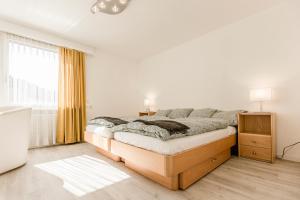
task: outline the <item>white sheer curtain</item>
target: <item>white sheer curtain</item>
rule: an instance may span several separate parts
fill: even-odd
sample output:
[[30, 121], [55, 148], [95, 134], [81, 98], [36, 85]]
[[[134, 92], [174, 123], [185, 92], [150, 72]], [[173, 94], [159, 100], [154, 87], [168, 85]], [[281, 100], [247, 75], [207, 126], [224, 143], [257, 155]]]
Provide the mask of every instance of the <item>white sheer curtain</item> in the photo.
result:
[[7, 72], [8, 76], [7, 81], [8, 100], [9, 104], [14, 105], [28, 106], [33, 108], [32, 117], [32, 128], [30, 140], [30, 147], [35, 147], [46, 146], [55, 144], [56, 124], [57, 101], [58, 87], [58, 70], [59, 66], [58, 49], [57, 47], [32, 40], [12, 35], [8, 35], [7, 43], [8, 53]]

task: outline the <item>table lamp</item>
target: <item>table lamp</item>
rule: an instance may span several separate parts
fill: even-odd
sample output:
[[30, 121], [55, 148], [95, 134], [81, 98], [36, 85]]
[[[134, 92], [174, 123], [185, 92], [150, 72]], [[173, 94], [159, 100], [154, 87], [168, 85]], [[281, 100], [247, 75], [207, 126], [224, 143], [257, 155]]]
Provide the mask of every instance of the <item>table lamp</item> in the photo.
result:
[[148, 99], [144, 99], [144, 105], [146, 109], [146, 113], [147, 111], [149, 114], [150, 110], [150, 100]]
[[272, 97], [272, 89], [270, 88], [258, 88], [256, 89], [251, 89], [250, 92], [250, 101], [257, 102], [261, 103], [260, 104], [260, 112], [263, 112], [263, 102], [268, 101], [270, 101]]

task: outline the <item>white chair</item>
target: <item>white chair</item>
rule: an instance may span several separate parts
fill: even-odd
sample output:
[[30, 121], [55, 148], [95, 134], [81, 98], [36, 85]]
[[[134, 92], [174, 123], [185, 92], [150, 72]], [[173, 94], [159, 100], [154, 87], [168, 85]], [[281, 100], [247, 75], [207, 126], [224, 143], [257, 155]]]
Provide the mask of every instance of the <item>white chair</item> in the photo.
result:
[[31, 115], [31, 108], [17, 107], [0, 107], [0, 174], [16, 168], [25, 164], [27, 160], [28, 149]]

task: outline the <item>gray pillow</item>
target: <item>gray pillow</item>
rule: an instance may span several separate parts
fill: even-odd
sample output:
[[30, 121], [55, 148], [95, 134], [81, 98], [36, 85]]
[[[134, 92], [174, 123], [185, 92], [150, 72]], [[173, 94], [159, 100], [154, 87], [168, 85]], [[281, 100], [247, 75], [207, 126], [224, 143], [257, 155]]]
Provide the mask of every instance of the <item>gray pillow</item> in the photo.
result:
[[192, 117], [207, 118], [209, 118], [216, 112], [218, 111], [215, 109], [207, 108], [203, 108], [205, 109], [198, 109], [194, 110], [190, 113], [189, 118]]
[[213, 114], [212, 118], [224, 119], [224, 120], [228, 121], [229, 125], [234, 126], [238, 125], [237, 124], [237, 114], [241, 112], [247, 112], [243, 110], [233, 110], [231, 111], [217, 111], [217, 112]]
[[170, 114], [172, 110], [170, 109], [166, 110], [158, 110], [155, 114], [155, 116], [162, 116], [166, 117]]
[[189, 114], [194, 110], [191, 108], [185, 108], [181, 109], [173, 109], [169, 115], [168, 116], [168, 117], [173, 119], [178, 118], [185, 118], [189, 116]]

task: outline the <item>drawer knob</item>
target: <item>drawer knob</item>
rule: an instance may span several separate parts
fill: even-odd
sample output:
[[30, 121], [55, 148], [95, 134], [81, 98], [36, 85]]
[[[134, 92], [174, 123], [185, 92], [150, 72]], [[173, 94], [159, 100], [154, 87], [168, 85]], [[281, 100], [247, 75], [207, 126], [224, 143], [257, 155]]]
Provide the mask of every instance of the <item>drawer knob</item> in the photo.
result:
[[253, 150], [252, 155], [256, 155], [256, 152], [254, 151]]
[[250, 141], [255, 144], [257, 143], [257, 142], [253, 140], [254, 141]]
[[216, 158], [212, 158], [211, 161], [212, 162], [216, 162], [218, 160]]

